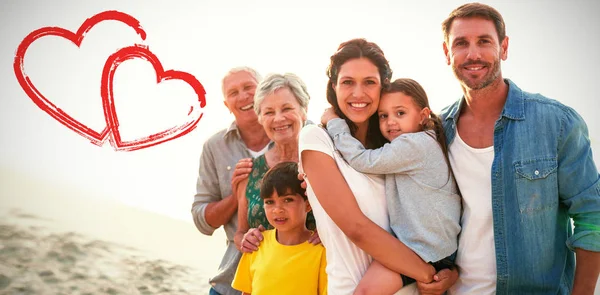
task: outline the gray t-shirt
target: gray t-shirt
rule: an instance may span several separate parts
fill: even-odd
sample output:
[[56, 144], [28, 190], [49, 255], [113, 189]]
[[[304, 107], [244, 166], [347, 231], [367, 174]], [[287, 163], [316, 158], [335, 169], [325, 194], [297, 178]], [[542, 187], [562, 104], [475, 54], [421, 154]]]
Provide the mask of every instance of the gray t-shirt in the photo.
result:
[[385, 190], [391, 229], [397, 238], [427, 262], [436, 262], [453, 254], [457, 249], [458, 235], [460, 231], [461, 201], [455, 181], [448, 173], [448, 166], [442, 151], [437, 142], [431, 135], [436, 135], [433, 131], [410, 133], [403, 134], [378, 149], [371, 150], [365, 149], [361, 142], [352, 136], [344, 119], [333, 119], [328, 122], [327, 131], [332, 138], [336, 148], [351, 167], [362, 173], [377, 174], [385, 174]]
[[[199, 166], [199, 172], [193, 206], [191, 210], [194, 222], [199, 231], [206, 235], [212, 235], [216, 229], [207, 223], [205, 217], [205, 211], [208, 204], [219, 201], [232, 194], [231, 187], [232, 174], [239, 159], [252, 157], [240, 135], [235, 122], [227, 129], [221, 130], [212, 136], [204, 143]], [[237, 212], [224, 227], [227, 238], [227, 248], [216, 275], [210, 278], [209, 282], [216, 291], [224, 295], [240, 295], [239, 291], [233, 289], [231, 285], [241, 254], [234, 245], [233, 238], [237, 228]], [[262, 149], [263, 153], [268, 149]]]

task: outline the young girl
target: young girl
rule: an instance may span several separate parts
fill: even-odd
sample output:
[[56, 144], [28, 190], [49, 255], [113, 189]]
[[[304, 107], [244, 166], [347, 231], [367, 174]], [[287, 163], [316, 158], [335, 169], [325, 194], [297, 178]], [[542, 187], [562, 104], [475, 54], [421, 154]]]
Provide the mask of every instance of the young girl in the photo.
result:
[[[385, 190], [391, 229], [398, 239], [410, 248], [425, 261], [430, 263], [438, 270], [452, 267], [457, 246], [457, 237], [460, 231], [461, 200], [449, 165], [446, 142], [440, 119], [430, 111], [428, 100], [425, 91], [416, 81], [409, 79], [397, 79], [387, 89], [383, 89], [378, 109], [379, 127], [384, 137], [391, 142], [378, 149], [368, 150], [351, 133], [346, 122], [338, 117], [333, 110], [329, 109], [323, 114], [322, 123], [327, 125], [327, 130], [333, 140], [336, 147], [350, 166], [360, 172], [374, 174], [385, 174]], [[405, 285], [415, 281], [410, 277], [400, 276], [374, 260], [356, 290], [354, 294], [392, 294]]]
[[307, 214], [311, 209], [306, 196], [298, 178], [298, 164], [294, 162], [283, 162], [276, 165], [265, 174], [260, 187], [260, 195], [264, 203], [264, 210], [267, 220], [276, 229], [264, 231], [263, 235], [264, 239], [257, 251], [250, 253], [244, 253], [240, 261], [232, 284], [233, 288], [239, 290], [245, 294], [267, 295], [272, 294], [296, 294], [319, 295], [327, 294], [327, 276], [325, 272], [326, 262], [325, 248], [321, 244], [315, 245], [308, 242], [309, 237], [314, 233], [306, 228]]

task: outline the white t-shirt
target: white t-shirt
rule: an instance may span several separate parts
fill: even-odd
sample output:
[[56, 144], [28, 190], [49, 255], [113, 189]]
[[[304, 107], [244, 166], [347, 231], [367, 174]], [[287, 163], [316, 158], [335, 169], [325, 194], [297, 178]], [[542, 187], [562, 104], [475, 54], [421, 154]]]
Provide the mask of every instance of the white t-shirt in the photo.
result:
[[457, 132], [455, 139], [449, 147], [449, 158], [457, 183], [462, 195], [463, 212], [461, 220], [462, 229], [459, 239], [456, 261], [459, 271], [459, 278], [449, 291], [450, 294], [496, 294], [496, 261], [493, 226], [491, 181], [491, 168], [494, 157], [494, 146], [478, 149], [468, 146], [460, 137]]
[[254, 151], [250, 149], [247, 149], [249, 153], [250, 153], [253, 158], [257, 158], [259, 156], [263, 154], [269, 149], [270, 145], [271, 144], [267, 144], [264, 148], [259, 151]]
[[[310, 185], [310, 179], [307, 179], [307, 195], [315, 218], [320, 239], [326, 249], [328, 282], [328, 294], [344, 295], [353, 293], [360, 280], [366, 271], [373, 258], [350, 241], [327, 214], [321, 206]], [[354, 170], [343, 159], [339, 152], [335, 151], [333, 143], [327, 132], [316, 125], [307, 125], [301, 130], [299, 142], [299, 150], [300, 154], [305, 150], [311, 150], [321, 152], [333, 158], [353, 193], [362, 212], [376, 224], [390, 232], [388, 213], [385, 199], [384, 178], [380, 175], [363, 174]], [[397, 294], [416, 294], [416, 284], [412, 284], [401, 289]], [[304, 173], [302, 166], [302, 158], [300, 157], [299, 172]]]

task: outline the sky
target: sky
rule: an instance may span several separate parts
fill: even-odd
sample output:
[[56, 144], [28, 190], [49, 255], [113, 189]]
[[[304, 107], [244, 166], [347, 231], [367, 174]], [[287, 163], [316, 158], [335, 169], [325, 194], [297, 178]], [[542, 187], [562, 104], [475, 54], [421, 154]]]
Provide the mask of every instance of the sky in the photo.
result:
[[[326, 70], [329, 59], [341, 42], [358, 37], [375, 42], [383, 49], [394, 71], [393, 78], [410, 77], [421, 83], [427, 92], [433, 110], [437, 112], [463, 95], [443, 55], [441, 23], [450, 12], [465, 1], [270, 1], [224, 1], [208, 0], [186, 1], [60, 1], [6, 0], [0, 4], [0, 78], [3, 82], [0, 88], [0, 167], [71, 188], [83, 197], [108, 198], [172, 217], [189, 221], [202, 145], [208, 137], [230, 124], [233, 118], [222, 103], [221, 78], [230, 68], [243, 65], [253, 67], [263, 74], [274, 72], [294, 72], [304, 80], [311, 96], [308, 118], [318, 122], [322, 111], [328, 106], [325, 98]], [[527, 1], [481, 1], [497, 8], [505, 19], [509, 40], [508, 59], [502, 63], [503, 76], [517, 83], [525, 91], [541, 93], [574, 108], [587, 121], [596, 163], [600, 157], [600, 120], [597, 115], [600, 107], [597, 97], [600, 61], [600, 4], [594, 0], [554, 1], [531, 0]], [[199, 109], [197, 94], [184, 81], [170, 80], [157, 84], [153, 67], [149, 62], [139, 59], [124, 60], [114, 72], [113, 100], [123, 140], [132, 140], [184, 123], [192, 106], [202, 116], [195, 129], [181, 137], [150, 147], [133, 151], [115, 151], [109, 142], [99, 146], [61, 124], [37, 106], [18, 83], [13, 67], [17, 48], [28, 34], [43, 27], [58, 27], [75, 32], [86, 19], [108, 10], [116, 10], [137, 19], [147, 35], [144, 41], [131, 27], [116, 21], [100, 22], [88, 32], [79, 47], [61, 37], [47, 36], [38, 39], [30, 45], [23, 59], [24, 70], [38, 90], [55, 105], [91, 129], [99, 131], [106, 126], [100, 88], [104, 66], [109, 57], [119, 49], [136, 44], [144, 46], [158, 58], [165, 70], [172, 69], [188, 73], [201, 83], [206, 92], [206, 106]], [[1, 180], [0, 185], [16, 185]]]

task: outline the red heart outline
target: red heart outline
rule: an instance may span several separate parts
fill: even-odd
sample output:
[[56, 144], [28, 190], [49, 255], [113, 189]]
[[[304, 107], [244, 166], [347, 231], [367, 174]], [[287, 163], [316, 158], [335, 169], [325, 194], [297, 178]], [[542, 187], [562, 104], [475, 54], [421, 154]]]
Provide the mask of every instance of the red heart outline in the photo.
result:
[[100, 146], [102, 145], [109, 132], [109, 126], [107, 126], [100, 132], [93, 130], [72, 117], [49, 101], [33, 84], [25, 72], [24, 67], [24, 57], [28, 48], [33, 42], [42, 37], [51, 35], [61, 37], [70, 41], [79, 47], [87, 32], [98, 23], [107, 20], [113, 20], [121, 22], [134, 29], [139, 36], [145, 41], [146, 33], [141, 26], [139, 21], [130, 15], [117, 11], [106, 11], [95, 15], [85, 20], [76, 33], [64, 29], [59, 27], [43, 27], [28, 34], [18, 46], [14, 62], [14, 71], [17, 79], [21, 87], [37, 106], [59, 122], [84, 137], [88, 139], [94, 144]]
[[112, 135], [110, 141], [116, 151], [131, 151], [149, 147], [180, 137], [192, 131], [200, 120], [202, 115], [193, 105], [187, 115], [188, 121], [180, 125], [175, 126], [163, 131], [141, 138], [129, 141], [122, 141], [119, 130], [119, 124], [114, 103], [113, 82], [115, 71], [122, 62], [132, 59], [139, 58], [143, 59], [151, 63], [156, 72], [157, 84], [163, 81], [175, 79], [184, 81], [193, 88], [198, 97], [200, 108], [202, 108], [206, 105], [205, 90], [202, 84], [192, 75], [188, 73], [172, 70], [165, 71], [159, 60], [146, 46], [136, 45], [123, 48], [111, 55], [107, 60], [104, 67], [101, 83], [101, 93], [106, 123], [110, 128]]

